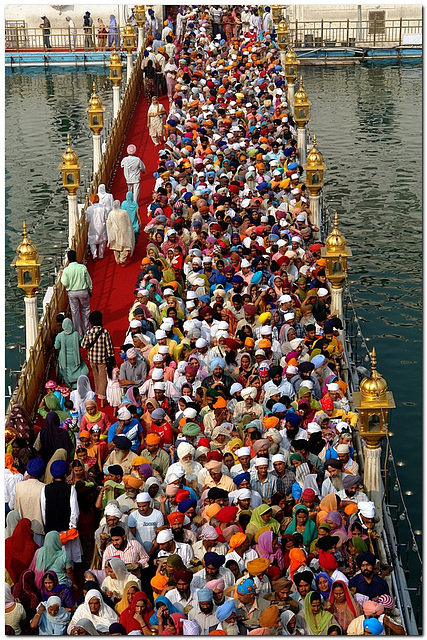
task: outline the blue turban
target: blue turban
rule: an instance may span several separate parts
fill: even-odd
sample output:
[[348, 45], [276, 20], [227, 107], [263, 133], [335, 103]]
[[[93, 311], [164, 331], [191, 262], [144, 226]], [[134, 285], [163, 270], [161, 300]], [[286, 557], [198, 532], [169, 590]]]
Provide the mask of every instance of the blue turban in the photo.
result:
[[220, 357], [217, 357], [213, 358], [210, 364], [210, 372], [212, 373], [217, 366], [219, 366], [223, 369], [225, 369], [226, 364], [224, 359]]
[[302, 421], [302, 417], [292, 411], [288, 411], [286, 414], [285, 420], [292, 426], [290, 427], [299, 427]]
[[237, 592], [241, 594], [247, 594], [254, 593], [255, 591], [255, 585], [252, 579], [245, 579], [244, 581], [240, 583], [237, 587]]
[[210, 303], [210, 296], [206, 295], [202, 295], [200, 298], [200, 301], [205, 303], [208, 304]]
[[270, 234], [269, 233], [268, 239], [273, 240], [271, 241], [276, 242], [281, 238], [276, 234], [272, 234], [274, 233]]
[[233, 480], [237, 488], [238, 487], [239, 487], [242, 482], [246, 480], [246, 481], [250, 481], [250, 473], [248, 472], [243, 472], [241, 473], [236, 475]]
[[326, 361], [326, 357], [320, 354], [315, 356], [310, 361], [314, 364], [315, 368], [317, 368], [323, 365]]
[[272, 413], [279, 413], [286, 412], [287, 410], [285, 405], [281, 403], [275, 403], [272, 407]]
[[251, 279], [251, 284], [259, 284], [261, 281], [263, 276], [263, 272], [262, 271], [258, 271], [256, 272], [255, 272]]
[[178, 122], [173, 119], [169, 119], [166, 123], [172, 127], [176, 127], [177, 123]]
[[217, 619], [221, 622], [225, 620], [232, 615], [232, 614], [237, 612], [236, 607], [233, 600], [229, 600], [222, 605], [218, 607], [216, 613]]
[[292, 153], [296, 151], [297, 150], [293, 147], [287, 147], [289, 148], [285, 148], [283, 154], [284, 152], [285, 157], [290, 157]]
[[50, 467], [50, 472], [53, 478], [59, 478], [64, 477], [67, 471], [67, 465], [65, 461], [61, 460], [57, 460], [53, 462], [52, 463]]
[[368, 628], [372, 635], [380, 635], [383, 631], [384, 627], [383, 626], [379, 620], [375, 618], [368, 618], [363, 621], [363, 627], [364, 631], [367, 627]]
[[226, 276], [225, 276], [221, 274], [217, 276], [216, 281], [216, 285], [225, 284], [226, 284], [227, 281]]
[[360, 569], [363, 562], [366, 561], [366, 562], [374, 567], [376, 563], [376, 559], [375, 555], [369, 552], [365, 552], [365, 553], [360, 554], [356, 557], [356, 561], [357, 565]]
[[36, 478], [40, 478], [43, 474], [45, 470], [45, 465], [44, 461], [40, 458], [34, 458], [27, 463], [26, 468], [27, 473], [31, 476]]
[[269, 184], [269, 183], [264, 181], [260, 183], [259, 183], [256, 188], [258, 191], [262, 191], [268, 188]]
[[207, 565], [211, 565], [217, 568], [221, 567], [224, 563], [225, 561], [225, 557], [224, 555], [220, 555], [215, 552], [209, 552], [205, 553], [204, 558], [205, 568]]
[[287, 170], [297, 170], [298, 168], [298, 163], [294, 162], [287, 164]]
[[205, 587], [203, 588], [198, 590], [197, 595], [198, 602], [211, 602], [213, 599], [213, 591], [210, 589]]
[[291, 489], [292, 497], [296, 500], [297, 500], [301, 497], [302, 493], [302, 489], [298, 482], [294, 482]]
[[241, 284], [245, 281], [244, 280], [242, 276], [238, 275], [233, 275], [232, 279], [231, 280], [232, 283]]
[[180, 513], [184, 513], [190, 509], [191, 507], [196, 508], [197, 504], [197, 501], [193, 499], [188, 499], [181, 501], [178, 505], [178, 510]]

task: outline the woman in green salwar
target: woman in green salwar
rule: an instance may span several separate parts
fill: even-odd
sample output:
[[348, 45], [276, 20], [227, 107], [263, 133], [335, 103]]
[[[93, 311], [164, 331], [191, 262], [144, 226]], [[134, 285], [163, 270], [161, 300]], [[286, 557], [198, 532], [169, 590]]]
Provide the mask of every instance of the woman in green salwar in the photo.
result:
[[54, 348], [59, 350], [58, 358], [59, 372], [68, 387], [72, 389], [76, 388], [77, 379], [81, 375], [87, 375], [89, 371], [80, 354], [80, 343], [82, 338], [79, 333], [75, 330], [71, 319], [65, 318], [62, 324], [63, 331], [58, 334], [55, 340]]

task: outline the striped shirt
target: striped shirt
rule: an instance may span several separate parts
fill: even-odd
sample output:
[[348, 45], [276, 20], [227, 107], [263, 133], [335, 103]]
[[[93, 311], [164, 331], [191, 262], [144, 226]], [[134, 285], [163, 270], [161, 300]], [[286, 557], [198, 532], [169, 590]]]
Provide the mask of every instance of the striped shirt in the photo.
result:
[[102, 568], [104, 568], [107, 561], [114, 557], [118, 557], [126, 564], [131, 564], [138, 563], [143, 568], [147, 567], [149, 562], [149, 556], [142, 545], [136, 540], [127, 540], [125, 551], [117, 550], [111, 543], [107, 546], [103, 555], [102, 564]]

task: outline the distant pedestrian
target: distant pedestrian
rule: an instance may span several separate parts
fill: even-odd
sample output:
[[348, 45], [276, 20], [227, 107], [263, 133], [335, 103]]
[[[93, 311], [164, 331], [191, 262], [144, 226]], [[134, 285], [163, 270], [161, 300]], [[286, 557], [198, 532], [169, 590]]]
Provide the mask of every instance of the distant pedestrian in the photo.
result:
[[75, 52], [76, 48], [77, 34], [77, 30], [74, 22], [72, 18], [67, 16], [66, 19], [69, 28], [70, 38], [71, 51]]
[[69, 264], [64, 269], [61, 278], [61, 282], [67, 291], [70, 304], [73, 325], [82, 336], [89, 328], [90, 298], [92, 291], [92, 281], [86, 266], [77, 262], [77, 256], [75, 250], [69, 250], [67, 254]]
[[127, 211], [120, 208], [120, 201], [115, 199], [113, 208], [108, 217], [107, 223], [108, 245], [110, 249], [114, 251], [115, 259], [117, 263], [124, 267], [128, 256], [133, 254], [135, 246], [135, 236], [131, 221]]
[[99, 400], [101, 408], [105, 405], [107, 384], [107, 363], [114, 355], [114, 349], [111, 337], [108, 331], [103, 328], [103, 317], [101, 311], [95, 311], [90, 314], [90, 322], [92, 326], [85, 335], [81, 344], [82, 348], [88, 349], [88, 360], [91, 366], [94, 380], [95, 393]]
[[83, 18], [84, 38], [84, 46], [85, 50], [90, 49], [94, 49], [94, 44], [92, 34], [93, 20], [92, 20], [90, 12], [86, 11]]
[[43, 42], [44, 48], [48, 49], [49, 50], [51, 49], [50, 38], [51, 28], [51, 24], [48, 18], [43, 14], [40, 18], [44, 21], [40, 24], [40, 28], [44, 29], [43, 30]]
[[97, 29], [98, 45], [98, 49], [102, 51], [106, 49], [107, 39], [108, 32], [102, 19], [98, 17], [97, 22]]
[[118, 40], [118, 35], [117, 22], [115, 17], [112, 13], [110, 19], [108, 30], [108, 48], [112, 48], [119, 49]]
[[128, 156], [122, 159], [121, 166], [124, 171], [124, 176], [126, 180], [128, 191], [132, 191], [136, 203], [138, 204], [140, 187], [140, 175], [141, 171], [145, 174], [146, 169], [144, 164], [140, 158], [135, 155], [137, 150], [135, 144], [129, 144], [127, 148]]
[[100, 204], [98, 194], [92, 194], [90, 197], [91, 204], [85, 211], [86, 221], [89, 222], [88, 237], [88, 243], [94, 260], [98, 257], [99, 259], [103, 259], [107, 238], [106, 223], [108, 215], [104, 205]]

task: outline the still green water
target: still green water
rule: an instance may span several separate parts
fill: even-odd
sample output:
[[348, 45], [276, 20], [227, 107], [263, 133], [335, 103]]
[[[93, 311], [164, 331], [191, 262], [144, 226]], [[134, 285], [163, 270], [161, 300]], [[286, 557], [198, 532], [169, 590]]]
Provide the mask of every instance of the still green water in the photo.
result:
[[[303, 67], [304, 83], [312, 106], [309, 130], [317, 134], [318, 144], [328, 167], [325, 190], [329, 204], [338, 211], [340, 227], [353, 251], [349, 272], [353, 296], [364, 335], [377, 350], [378, 367], [394, 394], [397, 406], [392, 418], [393, 444], [396, 460], [402, 462], [400, 477], [404, 490], [415, 493], [406, 499], [415, 529], [422, 529], [422, 318], [421, 295], [422, 269], [421, 119], [422, 101], [422, 67], [412, 64], [397, 66], [386, 65], [326, 68]], [[5, 89], [6, 115], [6, 344], [10, 348], [25, 342], [23, 300], [15, 285], [16, 279], [9, 266], [21, 237], [22, 221], [26, 219], [30, 235], [44, 257], [42, 291], [51, 283], [61, 250], [67, 239], [67, 202], [57, 169], [65, 148], [66, 134], [70, 132], [74, 147], [84, 165], [82, 175], [86, 178], [91, 169], [92, 144], [85, 111], [95, 76], [107, 113], [112, 114], [112, 100], [104, 69], [94, 68], [90, 70], [28, 70], [22, 74], [6, 75]], [[18, 348], [6, 350], [6, 366], [16, 369], [19, 363]], [[84, 189], [78, 201], [83, 201]]]

